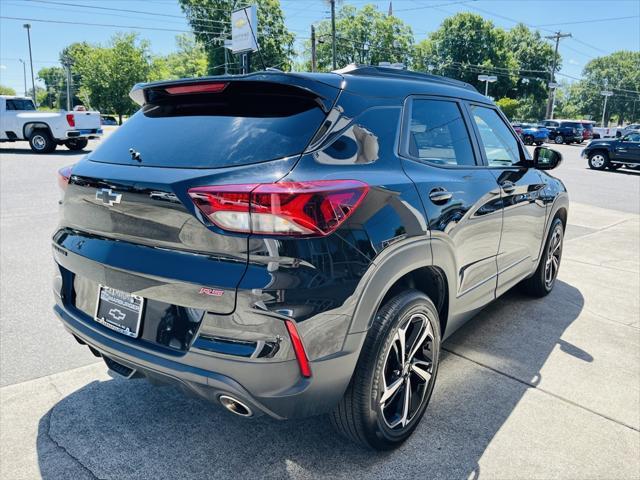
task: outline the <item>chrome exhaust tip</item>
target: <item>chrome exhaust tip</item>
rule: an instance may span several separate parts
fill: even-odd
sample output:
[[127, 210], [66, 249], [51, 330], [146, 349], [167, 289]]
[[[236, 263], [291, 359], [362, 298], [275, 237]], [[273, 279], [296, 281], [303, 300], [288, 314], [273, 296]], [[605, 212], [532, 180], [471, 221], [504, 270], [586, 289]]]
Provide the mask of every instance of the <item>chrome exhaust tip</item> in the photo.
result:
[[239, 416], [246, 417], [251, 417], [253, 414], [251, 408], [239, 400], [230, 396], [226, 395], [221, 395], [219, 398], [220, 403], [230, 412]]

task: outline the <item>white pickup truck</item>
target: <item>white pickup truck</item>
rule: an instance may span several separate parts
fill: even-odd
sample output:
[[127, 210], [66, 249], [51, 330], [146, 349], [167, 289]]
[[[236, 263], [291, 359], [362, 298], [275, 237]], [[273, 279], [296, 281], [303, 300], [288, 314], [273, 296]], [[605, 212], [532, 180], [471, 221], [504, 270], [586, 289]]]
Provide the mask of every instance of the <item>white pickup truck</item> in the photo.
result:
[[71, 150], [81, 150], [86, 147], [89, 139], [98, 138], [102, 135], [100, 116], [99, 112], [80, 111], [68, 112], [64, 111], [54, 112], [38, 112], [31, 98], [12, 96], [0, 96], [0, 142], [29, 141], [31, 149], [37, 153], [48, 153], [54, 151], [58, 145], [64, 145]]

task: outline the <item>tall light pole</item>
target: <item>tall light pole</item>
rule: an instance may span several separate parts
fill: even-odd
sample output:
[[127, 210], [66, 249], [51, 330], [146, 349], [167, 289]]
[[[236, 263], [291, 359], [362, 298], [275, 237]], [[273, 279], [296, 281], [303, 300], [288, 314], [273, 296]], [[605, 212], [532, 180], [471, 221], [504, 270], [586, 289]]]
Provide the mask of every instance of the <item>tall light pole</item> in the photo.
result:
[[28, 42], [29, 52], [30, 63], [32, 83], [32, 91], [34, 104], [37, 106], [36, 94], [35, 87], [35, 82], [33, 66], [32, 53], [31, 43], [30, 36], [30, 31], [31, 25], [27, 23], [22, 25], [27, 31]]
[[335, 13], [335, 0], [330, 0], [331, 8], [331, 17], [332, 39], [332, 66], [333, 70], [337, 70], [336, 49], [336, 36]]
[[488, 96], [488, 84], [497, 81], [497, 76], [489, 75], [478, 75], [478, 80], [486, 82], [485, 83], [485, 96]]
[[26, 64], [24, 60], [20, 58], [18, 60], [22, 63], [23, 67], [23, 71], [24, 89], [24, 95], [26, 98], [27, 94], [27, 89], [26, 70]]
[[607, 104], [608, 97], [613, 95], [613, 91], [604, 90], [600, 92], [604, 97], [604, 103], [602, 116], [601, 125], [603, 127], [605, 127], [605, 123], [604, 125], [605, 120]]
[[[545, 36], [545, 38], [550, 39], [555, 39], [555, 49], [550, 74], [549, 83], [555, 83], [555, 72], [557, 64], [557, 60], [559, 44], [560, 39], [568, 37], [572, 37], [570, 33], [562, 33], [559, 31], [554, 34], [549, 36]], [[553, 106], [554, 99], [553, 97], [555, 93], [550, 90], [549, 93], [547, 106], [546, 113], [546, 118], [551, 118]]]
[[314, 25], [311, 25], [311, 70], [312, 72], [316, 72], [317, 68], [317, 59], [316, 42], [316, 38], [315, 29]]

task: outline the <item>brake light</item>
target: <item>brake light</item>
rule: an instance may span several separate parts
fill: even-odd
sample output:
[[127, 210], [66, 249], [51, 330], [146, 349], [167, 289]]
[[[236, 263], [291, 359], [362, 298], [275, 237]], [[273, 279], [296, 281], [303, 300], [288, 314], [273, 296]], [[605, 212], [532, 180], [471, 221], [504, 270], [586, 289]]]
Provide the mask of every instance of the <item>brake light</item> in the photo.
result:
[[186, 85], [182, 85], [170, 87], [165, 88], [165, 91], [170, 94], [180, 94], [203, 93], [218, 93], [224, 90], [228, 84], [228, 82], [216, 82], [212, 83], [202, 83]]
[[189, 190], [189, 194], [195, 204], [209, 220], [222, 229], [237, 232], [271, 235], [310, 236], [325, 236], [336, 230], [355, 210], [367, 194], [369, 187], [365, 183], [354, 180], [322, 180], [318, 181], [294, 182], [196, 187]]
[[67, 115], [66, 113], [66, 118], [67, 122], [70, 127], [75, 127], [75, 119], [73, 114], [69, 113]]
[[286, 319], [285, 324], [293, 345], [294, 351], [300, 370], [301, 375], [307, 378], [311, 377], [311, 371], [308, 358], [305, 349], [294, 322]]
[[57, 173], [57, 179], [59, 187], [64, 191], [67, 187], [71, 176], [71, 172], [74, 165], [70, 165], [60, 168]]

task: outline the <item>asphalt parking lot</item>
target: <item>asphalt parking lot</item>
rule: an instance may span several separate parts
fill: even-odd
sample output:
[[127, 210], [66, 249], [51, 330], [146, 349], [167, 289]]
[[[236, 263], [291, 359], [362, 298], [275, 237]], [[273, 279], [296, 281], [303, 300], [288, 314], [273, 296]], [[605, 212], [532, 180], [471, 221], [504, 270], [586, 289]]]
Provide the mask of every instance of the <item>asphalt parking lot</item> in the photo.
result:
[[81, 157], [61, 147], [54, 155], [32, 155], [24, 142], [0, 148], [0, 383], [0, 479], [98, 478], [102, 479], [219, 478], [307, 478], [586, 479], [640, 479], [640, 171], [597, 172], [588, 169], [578, 146], [559, 146], [565, 162], [553, 173], [566, 183], [572, 202], [559, 282], [547, 298], [535, 301], [512, 291], [490, 306], [443, 344], [445, 351], [431, 404], [415, 435], [396, 452], [382, 454], [365, 451], [337, 437], [323, 417], [281, 423], [267, 418], [244, 420], [169, 387], [155, 388], [143, 380], [128, 381], [108, 376], [105, 366], [67, 334], [52, 313], [50, 236], [56, 225], [58, 192], [55, 171]]

